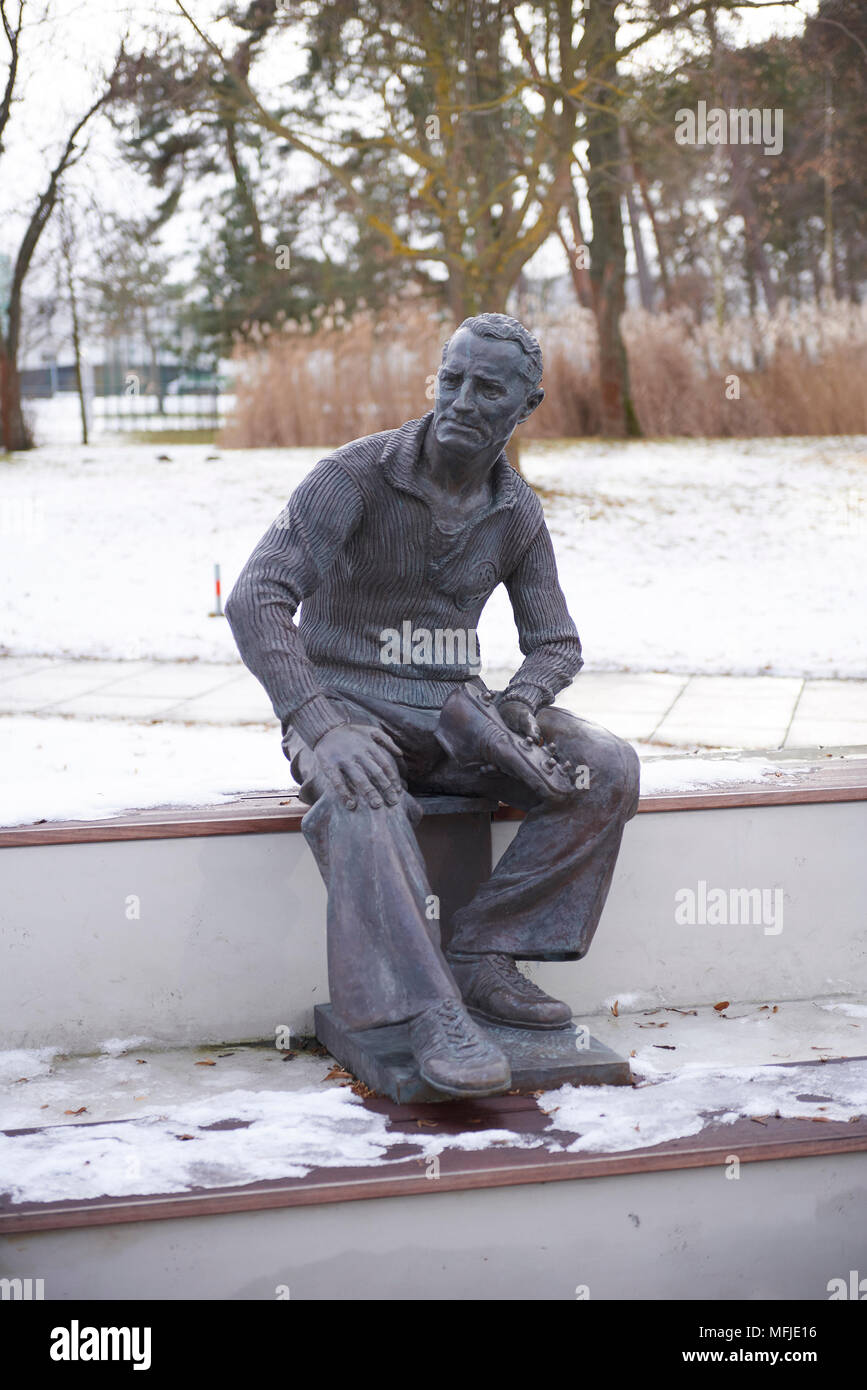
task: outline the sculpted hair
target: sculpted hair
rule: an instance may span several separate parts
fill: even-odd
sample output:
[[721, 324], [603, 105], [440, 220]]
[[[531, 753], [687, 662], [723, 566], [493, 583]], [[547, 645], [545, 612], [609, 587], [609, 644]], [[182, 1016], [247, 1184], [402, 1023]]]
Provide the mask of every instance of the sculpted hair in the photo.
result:
[[[542, 355], [539, 341], [515, 318], [500, 313], [483, 313], [465, 319], [456, 330], [467, 329], [477, 336], [515, 342], [521, 350], [525, 359], [521, 374], [533, 388], [538, 386], [542, 377]], [[442, 360], [444, 360], [452, 338], [448, 338], [443, 347]]]

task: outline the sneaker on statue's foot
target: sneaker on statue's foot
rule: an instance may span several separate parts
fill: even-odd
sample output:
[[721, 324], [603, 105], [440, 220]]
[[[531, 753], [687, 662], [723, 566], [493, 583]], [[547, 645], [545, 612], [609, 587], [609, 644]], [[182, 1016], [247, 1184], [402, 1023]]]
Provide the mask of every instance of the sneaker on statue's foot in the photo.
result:
[[567, 1027], [571, 1023], [572, 1015], [569, 1005], [550, 996], [520, 972], [511, 956], [491, 953], [468, 959], [448, 957], [448, 963], [468, 1009], [473, 1015], [491, 1023], [505, 1026], [540, 1029], [555, 1029]]
[[446, 999], [426, 1010], [409, 1022], [410, 1043], [422, 1077], [432, 1086], [447, 1094], [459, 1097], [480, 1096], [499, 1093], [507, 1089], [511, 1080], [510, 1066], [504, 1054], [470, 1018], [458, 999]]

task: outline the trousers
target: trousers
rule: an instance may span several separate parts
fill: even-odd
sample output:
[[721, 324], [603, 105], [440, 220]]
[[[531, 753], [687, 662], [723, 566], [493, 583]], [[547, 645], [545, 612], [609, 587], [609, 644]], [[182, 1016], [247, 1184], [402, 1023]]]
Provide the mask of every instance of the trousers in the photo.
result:
[[525, 810], [518, 832], [487, 881], [453, 919], [449, 954], [461, 958], [499, 952], [523, 960], [578, 960], [588, 951], [608, 894], [625, 825], [638, 807], [640, 764], [633, 747], [609, 731], [554, 706], [540, 708], [535, 718], [559, 757], [587, 770], [586, 785], [565, 802], [552, 802], [500, 770], [483, 770], [482, 760], [456, 763], [434, 737], [440, 711], [379, 700], [362, 693], [327, 692], [330, 700], [340, 703], [354, 723], [376, 723], [400, 746], [406, 769], [403, 792], [396, 806], [369, 807], [362, 799], [349, 811], [318, 768], [315, 753], [290, 731], [285, 741], [302, 799], [310, 805], [301, 825], [328, 891], [327, 943], [331, 1006], [350, 1028], [364, 1028], [405, 1021], [446, 998], [461, 999], [440, 944], [439, 924], [426, 912], [432, 893], [414, 828], [423, 814], [413, 794], [482, 796]]

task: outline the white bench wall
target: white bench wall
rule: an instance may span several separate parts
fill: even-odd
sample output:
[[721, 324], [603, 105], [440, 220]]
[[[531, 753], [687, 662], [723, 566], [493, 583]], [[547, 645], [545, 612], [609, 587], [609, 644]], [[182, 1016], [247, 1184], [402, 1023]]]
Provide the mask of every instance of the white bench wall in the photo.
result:
[[[141, 1036], [167, 1043], [238, 1041], [273, 1037], [278, 1024], [311, 1033], [314, 1005], [328, 998], [325, 947], [325, 891], [306, 842], [298, 832], [9, 847], [0, 850], [0, 1047], [51, 1046], [67, 1052], [94, 1052], [108, 1038]], [[630, 823], [597, 938], [585, 962], [538, 967], [534, 977], [570, 1002], [579, 1017], [598, 1013], [608, 999], [636, 993], [678, 1007], [725, 998], [774, 1001], [864, 990], [867, 804], [862, 801], [640, 814]], [[702, 879], [711, 887], [784, 888], [784, 929], [779, 935], [765, 935], [761, 926], [680, 926], [674, 921], [675, 892]], [[494, 825], [494, 856], [501, 854], [518, 825], [505, 821]], [[127, 899], [140, 899], [140, 919], [127, 918]]]

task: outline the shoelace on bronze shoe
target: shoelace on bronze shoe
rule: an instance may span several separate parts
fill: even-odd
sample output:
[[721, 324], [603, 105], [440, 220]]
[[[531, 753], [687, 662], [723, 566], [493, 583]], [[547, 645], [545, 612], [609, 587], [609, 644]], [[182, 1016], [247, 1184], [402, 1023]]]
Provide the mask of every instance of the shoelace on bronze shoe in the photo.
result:
[[462, 1005], [457, 1000], [445, 1000], [431, 1012], [432, 1016], [424, 1019], [426, 1033], [439, 1022], [450, 1045], [466, 1053], [484, 1051], [484, 1042], [472, 1031], [472, 1025], [468, 1025], [468, 1021]]
[[484, 957], [484, 961], [495, 974], [528, 1001], [550, 1000], [550, 997], [542, 989], [524, 975], [517, 967], [513, 958], [504, 954], [491, 954]]

